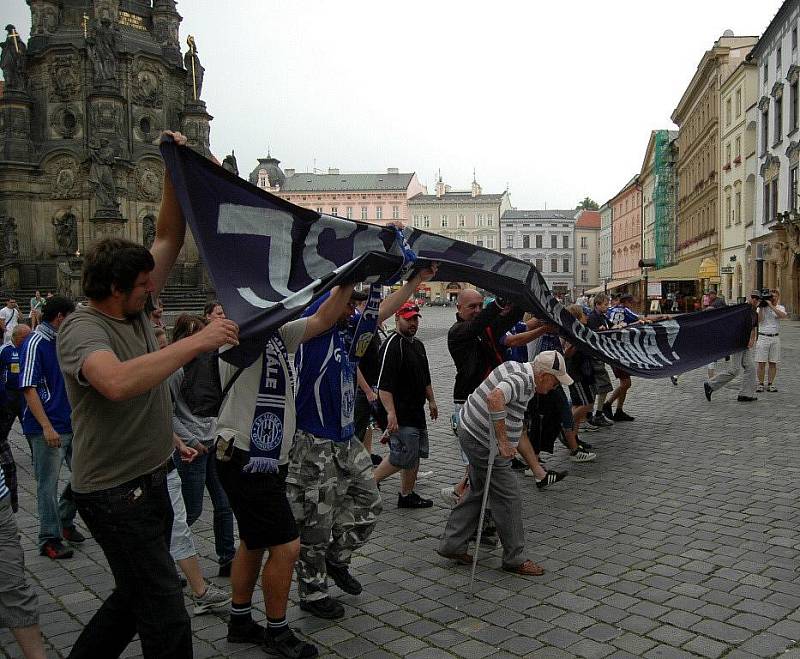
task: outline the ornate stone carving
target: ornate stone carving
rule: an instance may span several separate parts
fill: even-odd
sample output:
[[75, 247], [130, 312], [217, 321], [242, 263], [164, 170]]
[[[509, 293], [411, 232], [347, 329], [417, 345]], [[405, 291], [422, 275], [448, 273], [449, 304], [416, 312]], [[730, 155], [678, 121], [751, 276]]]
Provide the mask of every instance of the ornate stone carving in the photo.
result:
[[136, 168], [136, 181], [138, 197], [140, 200], [156, 202], [160, 199], [163, 173], [161, 166], [154, 161], [139, 162]]
[[92, 104], [90, 114], [90, 120], [92, 127], [95, 132], [100, 132], [118, 134], [122, 132], [123, 112], [121, 106], [112, 101], [105, 101], [101, 100]]
[[762, 96], [758, 103], [758, 107], [759, 111], [763, 112], [769, 109], [770, 103], [770, 97], [766, 96]]
[[234, 151], [232, 150], [231, 154], [227, 155], [223, 160], [222, 167], [228, 171], [238, 176], [239, 174], [238, 166]]
[[792, 84], [796, 82], [800, 76], [800, 67], [796, 64], [792, 64], [789, 68], [787, 72], [786, 78], [789, 83]]
[[66, 139], [70, 139], [76, 136], [80, 132], [80, 128], [82, 121], [82, 116], [78, 108], [67, 104], [58, 107], [51, 113], [50, 120], [50, 125], [59, 136]]
[[2, 260], [10, 260], [19, 257], [19, 246], [16, 221], [13, 217], [12, 216], [0, 216], [0, 247], [2, 250]]
[[60, 15], [58, 7], [53, 4], [42, 2], [28, 2], [31, 6], [31, 31], [32, 35], [50, 35], [54, 33], [58, 25]]
[[780, 169], [780, 160], [777, 156], [769, 155], [760, 167], [760, 175], [766, 180], [770, 180], [776, 176]]
[[110, 144], [109, 139], [100, 139], [99, 147], [90, 148], [91, 162], [88, 180], [92, 186], [95, 197], [97, 211], [110, 211], [119, 212], [119, 206], [113, 174], [113, 166], [116, 160], [114, 150]]
[[151, 65], [144, 65], [135, 73], [133, 92], [132, 96], [134, 103], [145, 107], [160, 108], [163, 104], [163, 93], [161, 80], [163, 76], [155, 66]]
[[798, 162], [798, 156], [800, 156], [800, 143], [797, 141], [792, 141], [786, 149], [785, 153], [789, 160], [790, 164], [794, 164]]
[[117, 34], [119, 29], [108, 17], [101, 17], [100, 22], [94, 21], [93, 31], [86, 39], [86, 46], [88, 55], [93, 67], [95, 88], [116, 88], [117, 82]]
[[78, 249], [78, 241], [77, 218], [70, 210], [59, 212], [52, 220], [55, 242], [58, 249], [61, 253], [73, 255]]
[[159, 136], [161, 129], [160, 123], [156, 117], [150, 112], [143, 112], [138, 115], [134, 122], [134, 133], [137, 138], [145, 142], [153, 142]]
[[0, 70], [2, 70], [5, 83], [5, 90], [11, 90], [24, 91], [27, 85], [28, 77], [25, 62], [26, 46], [17, 32], [15, 26], [10, 24], [5, 27], [8, 34], [7, 38], [0, 46]]
[[73, 158], [65, 156], [57, 159], [48, 164], [47, 170], [52, 177], [52, 197], [56, 199], [63, 199], [75, 196], [75, 185], [77, 181], [77, 164]]
[[64, 56], [56, 56], [49, 65], [49, 71], [51, 82], [51, 91], [62, 101], [67, 101], [73, 99], [79, 90], [79, 83], [76, 59], [70, 55]]
[[143, 216], [142, 223], [142, 232], [143, 244], [145, 248], [150, 249], [154, 241], [156, 232], [156, 218], [151, 214]]
[[773, 86], [771, 90], [771, 96], [776, 99], [782, 98], [784, 84], [779, 81], [776, 81]]

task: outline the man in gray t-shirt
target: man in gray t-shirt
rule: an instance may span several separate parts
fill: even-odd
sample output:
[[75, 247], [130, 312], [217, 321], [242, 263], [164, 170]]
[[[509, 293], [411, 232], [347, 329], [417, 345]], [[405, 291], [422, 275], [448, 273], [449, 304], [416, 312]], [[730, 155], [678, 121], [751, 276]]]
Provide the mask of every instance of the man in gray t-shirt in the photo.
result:
[[[196, 334], [160, 350], [144, 309], [148, 299], [159, 294], [184, 242], [185, 226], [169, 177], [166, 173], [156, 239], [150, 251], [126, 239], [108, 238], [92, 245], [84, 256], [82, 283], [88, 304], [75, 312], [61, 325], [58, 352], [72, 409], [73, 439], [73, 489], [78, 511], [106, 556], [115, 579], [115, 589], [92, 618], [74, 644], [70, 656], [75, 659], [119, 656], [138, 632], [144, 656], [192, 657], [192, 634], [180, 584], [169, 550], [173, 514], [166, 481], [172, 442], [170, 393], [165, 382], [169, 375], [199, 354], [238, 342], [238, 327], [231, 320], [216, 320]], [[176, 141], [185, 143], [185, 138], [176, 134]]]

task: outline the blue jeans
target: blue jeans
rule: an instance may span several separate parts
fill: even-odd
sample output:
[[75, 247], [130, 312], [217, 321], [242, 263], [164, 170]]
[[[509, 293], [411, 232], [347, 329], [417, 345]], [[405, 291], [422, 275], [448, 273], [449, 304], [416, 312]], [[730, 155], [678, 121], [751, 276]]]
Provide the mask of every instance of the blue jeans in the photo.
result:
[[138, 632], [143, 656], [149, 659], [192, 659], [192, 641], [191, 626], [174, 562], [169, 552], [173, 513], [167, 486], [167, 470], [163, 467], [150, 474], [136, 478], [120, 486], [90, 493], [74, 493], [80, 514], [105, 555], [114, 577], [115, 588], [86, 626], [72, 648], [70, 659], [90, 659], [119, 657]]
[[204, 489], [208, 489], [213, 507], [213, 526], [216, 552], [220, 566], [232, 562], [235, 552], [233, 514], [226, 494], [220, 482], [216, 466], [216, 461], [213, 451], [200, 455], [190, 464], [177, 460], [178, 468], [182, 483], [182, 491], [187, 513], [187, 522], [190, 527], [199, 518], [203, 509]]
[[38, 545], [40, 550], [48, 540], [61, 540], [63, 527], [70, 528], [74, 526], [76, 508], [70, 484], [66, 486], [59, 498], [58, 491], [58, 484], [62, 461], [66, 463], [67, 467], [71, 469], [72, 445], [72, 433], [60, 433], [61, 448], [49, 447], [43, 435], [25, 435], [31, 449], [34, 473], [37, 486], [37, 507], [39, 519]]

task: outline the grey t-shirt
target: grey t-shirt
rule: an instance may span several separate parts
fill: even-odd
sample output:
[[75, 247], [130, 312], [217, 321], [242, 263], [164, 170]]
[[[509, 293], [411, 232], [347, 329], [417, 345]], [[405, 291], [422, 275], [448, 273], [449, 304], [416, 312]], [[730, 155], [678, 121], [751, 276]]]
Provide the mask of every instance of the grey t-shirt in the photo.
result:
[[166, 462], [172, 451], [172, 408], [167, 381], [132, 399], [120, 402], [111, 401], [91, 386], [82, 375], [81, 369], [88, 356], [97, 351], [111, 351], [123, 362], [160, 349], [145, 312], [132, 320], [118, 320], [87, 306], [79, 306], [62, 324], [59, 331], [58, 355], [72, 409], [73, 436], [72, 487], [76, 492], [85, 493], [111, 488], [150, 472]]
[[[226, 439], [234, 438], [234, 446], [244, 451], [250, 451], [250, 435], [262, 373], [263, 361], [260, 356], [250, 366], [246, 367], [231, 388], [224, 401], [217, 422], [216, 434]], [[294, 392], [287, 390], [284, 410], [283, 427], [283, 443], [281, 449], [280, 464], [286, 464], [296, 428], [296, 420]], [[288, 353], [292, 354], [298, 349], [305, 333], [307, 322], [307, 318], [301, 318], [285, 324], [279, 328], [278, 333]], [[233, 376], [238, 369], [220, 358], [220, 376], [223, 387]], [[281, 356], [280, 365], [284, 372], [285, 382], [290, 382], [290, 371], [293, 367], [291, 363], [286, 363]]]

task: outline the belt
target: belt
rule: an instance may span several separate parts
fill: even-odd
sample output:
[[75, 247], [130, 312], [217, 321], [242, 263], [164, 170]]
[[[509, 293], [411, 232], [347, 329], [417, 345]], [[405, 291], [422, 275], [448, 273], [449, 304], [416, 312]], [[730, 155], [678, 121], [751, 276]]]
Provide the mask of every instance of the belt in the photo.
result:
[[774, 333], [774, 334], [758, 332], [759, 336], [775, 337], [779, 336], [779, 333]]

